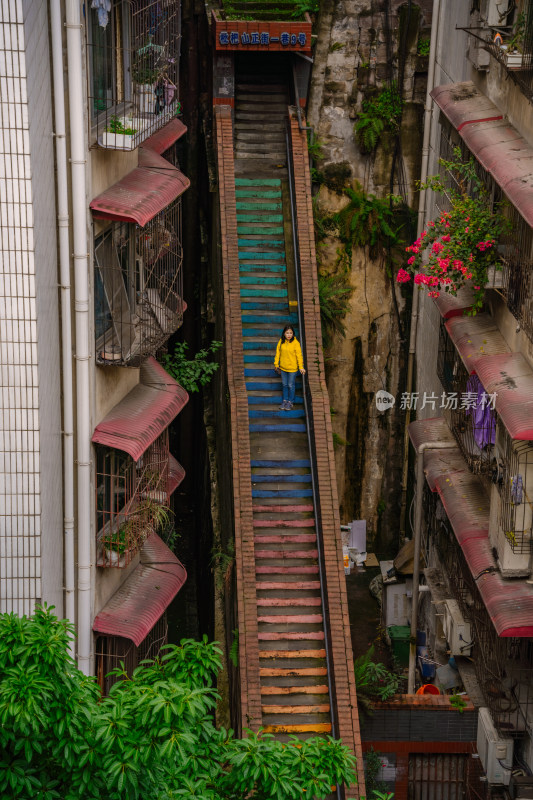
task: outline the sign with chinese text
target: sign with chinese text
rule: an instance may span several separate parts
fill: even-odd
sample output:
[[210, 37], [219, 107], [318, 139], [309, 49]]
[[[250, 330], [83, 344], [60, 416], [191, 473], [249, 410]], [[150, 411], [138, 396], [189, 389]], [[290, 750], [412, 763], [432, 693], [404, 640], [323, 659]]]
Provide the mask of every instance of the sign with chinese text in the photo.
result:
[[294, 22], [241, 21], [222, 20], [214, 13], [215, 26], [216, 50], [237, 51], [264, 51], [311, 52], [311, 21]]

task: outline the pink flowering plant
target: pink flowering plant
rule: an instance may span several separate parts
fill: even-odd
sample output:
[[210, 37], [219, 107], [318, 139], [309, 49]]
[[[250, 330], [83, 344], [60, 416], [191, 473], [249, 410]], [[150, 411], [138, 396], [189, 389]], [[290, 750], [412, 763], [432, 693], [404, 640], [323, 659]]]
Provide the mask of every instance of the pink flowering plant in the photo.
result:
[[451, 208], [428, 223], [418, 239], [406, 248], [408, 256], [404, 265], [395, 276], [398, 283], [406, 283], [413, 279], [417, 287], [427, 287], [429, 297], [438, 297], [443, 290], [455, 294], [466, 282], [471, 285], [475, 294], [473, 313], [477, 312], [482, 306], [488, 270], [491, 266], [502, 270], [496, 246], [503, 234], [509, 232], [510, 224], [503, 213], [501, 204], [492, 204], [489, 193], [475, 170], [475, 162], [471, 159], [467, 162], [462, 161], [460, 149], [455, 147], [453, 161], [440, 160], [441, 166], [454, 176], [457, 188], [453, 189], [444, 186], [440, 176], [432, 176], [419, 188], [431, 190], [445, 196]]

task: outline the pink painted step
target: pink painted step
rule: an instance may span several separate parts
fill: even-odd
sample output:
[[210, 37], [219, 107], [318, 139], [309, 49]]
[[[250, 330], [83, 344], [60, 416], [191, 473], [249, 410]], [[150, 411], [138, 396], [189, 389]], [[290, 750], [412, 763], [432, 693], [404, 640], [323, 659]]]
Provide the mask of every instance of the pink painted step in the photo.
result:
[[271, 565], [267, 566], [256, 566], [256, 574], [316, 574], [320, 571], [317, 565], [301, 566], [288, 566]]
[[323, 622], [323, 616], [320, 614], [307, 615], [303, 614], [301, 615], [278, 615], [258, 616], [258, 622], [273, 623], [291, 623], [314, 624]]
[[258, 639], [264, 641], [293, 640], [323, 640], [325, 636], [323, 631], [316, 631], [314, 632], [289, 632], [285, 633], [281, 632], [265, 633], [260, 632], [258, 635]]
[[287, 606], [291, 607], [302, 606], [306, 607], [309, 606], [321, 606], [321, 598], [257, 598], [257, 606], [267, 606], [280, 607]]
[[309, 559], [318, 557], [318, 550], [292, 550], [284, 551], [256, 550], [255, 555], [256, 558], [283, 559], [300, 558]]
[[256, 583], [256, 588], [259, 590], [271, 590], [275, 589], [288, 590], [311, 590], [320, 589], [320, 581], [295, 581], [283, 582], [261, 581]]
[[289, 542], [293, 543], [316, 542], [316, 534], [295, 534], [291, 535], [285, 534], [278, 535], [273, 534], [269, 535], [255, 535], [255, 542], [260, 544], [263, 543], [285, 543]]
[[277, 528], [308, 527], [315, 527], [315, 519], [313, 518], [301, 520], [300, 519], [284, 520], [275, 519], [271, 520], [254, 520], [252, 525], [256, 528], [267, 527]]
[[314, 508], [312, 504], [308, 505], [257, 505], [253, 504], [253, 512], [257, 512], [294, 513], [312, 512]]

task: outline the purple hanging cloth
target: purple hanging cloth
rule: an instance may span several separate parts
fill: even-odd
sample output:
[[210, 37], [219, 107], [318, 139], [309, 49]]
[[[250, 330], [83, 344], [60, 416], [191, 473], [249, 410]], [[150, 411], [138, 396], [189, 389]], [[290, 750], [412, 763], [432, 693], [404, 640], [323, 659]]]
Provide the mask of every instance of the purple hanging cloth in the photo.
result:
[[466, 409], [466, 416], [472, 414], [472, 419], [474, 438], [475, 442], [481, 450], [487, 445], [495, 444], [496, 420], [494, 412], [490, 405], [490, 398], [476, 374], [472, 374], [469, 378], [467, 384], [467, 392], [472, 394], [477, 393], [477, 395], [474, 406]]

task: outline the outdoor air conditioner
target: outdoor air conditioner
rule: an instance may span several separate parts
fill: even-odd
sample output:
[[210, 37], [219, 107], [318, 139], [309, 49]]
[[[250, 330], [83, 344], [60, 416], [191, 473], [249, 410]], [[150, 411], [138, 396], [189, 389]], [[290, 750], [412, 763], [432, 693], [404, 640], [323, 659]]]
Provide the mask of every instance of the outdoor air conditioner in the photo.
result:
[[488, 785], [509, 785], [511, 774], [513, 758], [513, 740], [500, 738], [494, 727], [489, 709], [484, 707], [479, 708], [477, 740], [477, 749], [487, 777]]
[[465, 622], [460, 610], [457, 602], [451, 598], [444, 601], [444, 610], [443, 627], [445, 636], [452, 655], [462, 656], [469, 656], [471, 652], [472, 642], [470, 623]]

